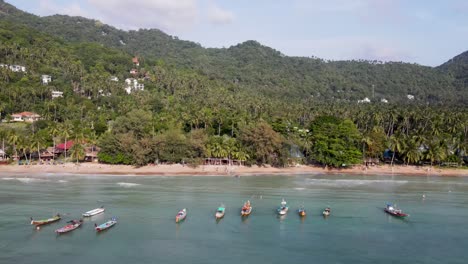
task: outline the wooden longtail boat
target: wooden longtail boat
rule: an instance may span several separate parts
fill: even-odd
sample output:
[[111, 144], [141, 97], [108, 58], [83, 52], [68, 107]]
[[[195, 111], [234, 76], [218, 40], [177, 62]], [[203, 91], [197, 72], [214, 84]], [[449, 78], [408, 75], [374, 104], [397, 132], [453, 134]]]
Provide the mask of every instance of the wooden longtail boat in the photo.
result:
[[241, 216], [247, 216], [251, 214], [252, 210], [253, 209], [249, 200], [246, 202], [245, 202], [241, 210]]
[[331, 213], [331, 210], [328, 206], [327, 209], [326, 207], [322, 213], [324, 217], [328, 217]]
[[98, 232], [109, 229], [117, 223], [117, 219], [114, 217], [110, 220], [100, 225], [95, 224], [95, 230]]
[[215, 217], [216, 219], [220, 219], [224, 217], [225, 213], [225, 207], [224, 205], [220, 205], [222, 206], [218, 207], [217, 212], [216, 210]]
[[286, 215], [288, 211], [289, 208], [288, 207], [286, 202], [283, 197], [280, 207], [277, 210], [278, 214], [281, 215]]
[[78, 220], [72, 220], [67, 223], [71, 223], [70, 224], [56, 230], [54, 231], [58, 234], [61, 234], [66, 233], [72, 231], [76, 229], [82, 225], [83, 221], [82, 219]]
[[298, 212], [299, 216], [303, 217], [306, 216], [306, 211], [303, 205], [298, 209]]
[[39, 220], [34, 220], [31, 216], [31, 225], [34, 225], [39, 226], [48, 224], [59, 221], [61, 218], [61, 217], [58, 213], [57, 215], [51, 218], [47, 219]]
[[175, 220], [176, 222], [177, 223], [184, 220], [186, 218], [187, 214], [187, 210], [185, 208], [181, 210], [181, 212], [180, 210], [176, 216]]
[[401, 212], [403, 211], [399, 209], [395, 206], [397, 205], [388, 204], [387, 205], [384, 209], [385, 212], [393, 216], [401, 218], [404, 218], [408, 216], [408, 214]]

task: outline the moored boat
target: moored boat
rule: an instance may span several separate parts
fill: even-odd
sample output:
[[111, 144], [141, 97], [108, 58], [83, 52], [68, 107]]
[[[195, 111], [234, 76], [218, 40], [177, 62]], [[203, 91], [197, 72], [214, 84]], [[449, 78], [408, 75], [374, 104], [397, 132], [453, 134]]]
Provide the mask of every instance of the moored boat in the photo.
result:
[[175, 220], [176, 222], [177, 223], [184, 220], [186, 218], [187, 214], [187, 210], [185, 208], [181, 210], [180, 210], [176, 216]]
[[303, 217], [306, 216], [306, 211], [303, 205], [298, 209], [298, 212], [299, 216]]
[[108, 229], [115, 225], [117, 223], [117, 219], [114, 217], [112, 217], [111, 220], [108, 221], [100, 225], [95, 224], [95, 230], [98, 232]]
[[326, 207], [322, 213], [324, 217], [326, 217], [330, 215], [331, 213], [331, 209], [332, 208], [328, 207], [327, 208]]
[[277, 210], [278, 214], [281, 215], [286, 215], [288, 211], [289, 207], [288, 209], [287, 203], [284, 199], [283, 197], [280, 207]]
[[408, 214], [402, 212], [402, 210], [397, 208], [396, 205], [388, 204], [387, 205], [384, 209], [385, 212], [391, 215], [396, 217], [403, 218], [408, 216]]
[[31, 225], [35, 225], [37, 226], [44, 225], [59, 221], [61, 218], [62, 217], [58, 214], [53, 217], [48, 219], [38, 220], [34, 220], [31, 216]]
[[225, 213], [225, 207], [224, 205], [220, 205], [222, 206], [218, 207], [217, 212], [216, 210], [215, 217], [216, 219], [220, 219], [224, 217]]
[[55, 231], [57, 234], [61, 234], [66, 233], [72, 231], [76, 229], [82, 225], [83, 221], [82, 219], [78, 220], [72, 220], [68, 222], [69, 224], [61, 228], [55, 230]]
[[252, 207], [250, 201], [248, 200], [249, 201], [245, 202], [241, 210], [241, 216], [246, 216], [250, 215], [252, 211]]
[[104, 212], [105, 210], [105, 209], [102, 205], [102, 207], [91, 210], [86, 212], [82, 214], [85, 217], [90, 217]]

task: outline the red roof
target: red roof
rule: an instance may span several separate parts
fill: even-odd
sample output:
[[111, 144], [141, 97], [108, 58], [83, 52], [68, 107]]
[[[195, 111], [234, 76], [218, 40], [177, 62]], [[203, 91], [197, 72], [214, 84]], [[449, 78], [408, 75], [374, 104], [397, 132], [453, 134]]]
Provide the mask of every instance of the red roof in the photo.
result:
[[34, 116], [38, 116], [38, 114], [33, 112], [23, 112], [19, 113], [15, 113], [11, 115], [14, 116], [24, 116], [29, 117]]
[[67, 142], [59, 144], [56, 147], [56, 149], [62, 150], [66, 150], [64, 149], [69, 150], [74, 144], [74, 142], [72, 141], [67, 141]]
[[132, 59], [133, 63], [137, 64], [138, 63], [139, 63], [138, 59], [139, 58], [135, 57]]

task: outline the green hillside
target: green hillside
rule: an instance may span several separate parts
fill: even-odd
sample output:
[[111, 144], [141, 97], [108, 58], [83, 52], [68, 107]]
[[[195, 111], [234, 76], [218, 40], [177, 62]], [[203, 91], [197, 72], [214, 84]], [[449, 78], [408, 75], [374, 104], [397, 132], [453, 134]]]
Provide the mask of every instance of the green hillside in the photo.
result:
[[304, 98], [318, 98], [322, 100], [334, 100], [355, 101], [368, 97], [375, 101], [386, 99], [392, 102], [406, 103], [408, 94], [414, 95], [416, 101], [423, 103], [437, 103], [466, 104], [468, 90], [463, 85], [459, 74], [449, 74], [441, 69], [406, 63], [394, 62], [383, 63], [375, 61], [333, 61], [329, 62], [316, 58], [288, 57], [275, 50], [254, 41], [249, 41], [224, 49], [206, 49], [193, 42], [180, 40], [157, 29], [132, 31], [123, 31], [97, 21], [84, 18], [59, 15], [40, 17], [25, 13], [8, 4], [0, 2], [0, 19], [13, 21], [17, 24], [23, 24], [42, 32], [56, 36], [71, 42], [94, 42], [122, 50], [129, 54], [140, 56], [149, 61], [162, 61], [181, 69], [191, 69], [212, 79], [217, 79], [227, 83], [233, 83], [241, 89], [261, 93], [270, 97], [295, 99]]
[[[235, 159], [246, 164], [267, 164], [285, 166], [298, 162], [335, 166], [355, 164], [368, 157], [383, 159], [384, 149], [391, 149], [395, 154], [392, 160], [413, 164], [450, 162], [459, 164], [468, 149], [468, 117], [463, 55], [437, 68], [405, 63], [386, 63], [359, 61], [328, 62], [314, 58], [288, 57], [255, 41], [248, 41], [226, 49], [206, 49], [191, 42], [178, 40], [157, 30], [121, 31], [93, 20], [65, 16], [39, 17], [20, 11], [0, 0], [0, 79], [0, 116], [0, 140], [6, 140], [6, 154], [28, 160], [40, 149], [71, 139], [78, 143], [63, 159], [83, 160], [84, 146], [97, 146], [101, 149], [99, 160], [106, 163], [143, 165], [156, 162], [200, 164], [205, 158]], [[25, 111], [36, 112], [42, 119], [32, 124], [12, 125], [12, 114]], [[370, 97], [374, 103], [358, 104], [356, 100]], [[42, 84], [42, 75], [51, 75], [51, 83]], [[25, 71], [11, 69], [12, 64], [25, 67]], [[63, 97], [53, 98], [52, 92], [63, 92]], [[133, 64], [132, 59], [136, 55], [139, 59], [139, 66]], [[408, 94], [415, 95], [414, 101], [407, 99]], [[384, 97], [390, 103], [380, 103]]]

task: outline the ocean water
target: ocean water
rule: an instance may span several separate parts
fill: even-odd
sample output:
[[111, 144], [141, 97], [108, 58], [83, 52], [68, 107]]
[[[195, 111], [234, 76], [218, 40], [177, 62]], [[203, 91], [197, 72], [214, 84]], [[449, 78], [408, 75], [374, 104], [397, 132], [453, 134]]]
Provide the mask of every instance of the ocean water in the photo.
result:
[[[468, 178], [446, 177], [429, 177], [324, 175], [235, 177], [181, 177], [75, 176], [45, 175], [38, 177], [0, 175], [0, 263], [68, 263], [113, 263], [328, 263], [468, 263]], [[85, 220], [82, 227], [70, 233], [58, 236], [53, 231], [65, 225], [68, 220], [79, 218], [83, 212], [102, 206], [106, 206], [106, 212]], [[64, 216], [62, 220], [35, 230], [30, 224], [30, 217], [41, 219], [49, 217], [59, 212]], [[393, 202], [410, 215], [406, 220], [391, 217], [382, 211], [387, 202]], [[94, 223], [102, 223], [114, 216], [118, 218], [118, 224], [110, 230], [98, 234], [93, 230]], [[249, 198], [253, 207], [253, 214], [243, 220], [240, 216], [240, 207]], [[283, 197], [288, 203], [291, 211], [284, 217], [278, 217], [275, 211]], [[214, 212], [222, 202], [226, 207], [226, 215], [221, 221], [215, 221]], [[174, 220], [177, 212], [186, 207], [189, 214], [184, 222], [176, 224]], [[309, 215], [301, 219], [295, 211], [303, 203]], [[326, 219], [320, 215], [326, 206], [332, 207], [332, 215]]]

